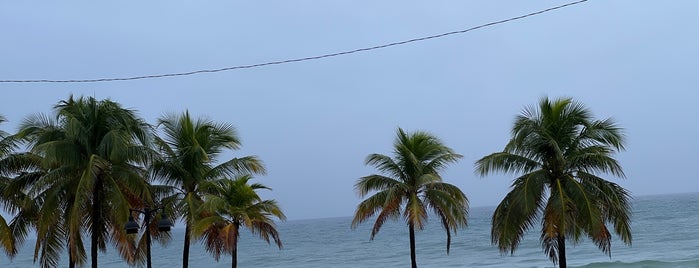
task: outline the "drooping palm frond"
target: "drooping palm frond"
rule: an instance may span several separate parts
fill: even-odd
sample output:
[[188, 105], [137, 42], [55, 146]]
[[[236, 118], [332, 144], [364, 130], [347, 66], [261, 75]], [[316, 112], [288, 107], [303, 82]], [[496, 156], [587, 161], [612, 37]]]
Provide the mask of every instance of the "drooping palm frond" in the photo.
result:
[[507, 252], [514, 253], [525, 233], [529, 229], [533, 227], [540, 212], [544, 204], [543, 199], [546, 190], [545, 186], [546, 180], [545, 171], [539, 171], [526, 174], [514, 180], [511, 191], [505, 197], [495, 209], [492, 219], [491, 240], [493, 244], [497, 245], [501, 252]]
[[580, 172], [576, 174], [581, 181], [581, 183], [588, 189], [586, 190], [594, 195], [599, 199], [597, 201], [603, 216], [602, 219], [606, 222], [611, 223], [614, 227], [615, 233], [619, 235], [620, 239], [626, 244], [631, 245], [632, 241], [631, 222], [632, 208], [630, 200], [630, 193], [625, 189], [617, 184], [588, 173]]
[[455, 235], [459, 229], [467, 226], [468, 211], [469, 203], [467, 198], [459, 188], [451, 184], [440, 182], [434, 182], [425, 185], [424, 193], [424, 198], [428, 203], [428, 207], [432, 209], [433, 213], [439, 217], [443, 228], [447, 234], [447, 240], [446, 244], [447, 254], [450, 252], [451, 238], [452, 231]]
[[392, 178], [380, 175], [370, 175], [362, 178], [355, 184], [355, 191], [362, 197], [366, 196], [369, 192], [395, 188], [402, 188], [407, 191], [404, 186], [402, 182]]
[[233, 177], [242, 175], [247, 174], [257, 174], [262, 175], [266, 174], [266, 170], [261, 160], [256, 156], [244, 156], [246, 157], [233, 158], [218, 165], [210, 169], [205, 176], [206, 177], [214, 178], [225, 177]]
[[380, 172], [385, 174], [390, 177], [395, 178], [399, 180], [405, 180], [404, 176], [405, 176], [404, 172], [401, 166], [400, 166], [390, 157], [385, 155], [379, 154], [369, 154], [365, 160], [365, 164], [374, 167], [380, 171]]
[[14, 251], [15, 246], [14, 237], [10, 228], [6, 220], [1, 216], [0, 217], [0, 246], [5, 252], [8, 256], [12, 256]]
[[[195, 235], [199, 236], [203, 243], [207, 252], [211, 253], [216, 261], [218, 261], [223, 253], [226, 252], [226, 234], [223, 229], [225, 220], [223, 217], [216, 215], [212, 215], [198, 221], [192, 231]], [[237, 236], [237, 233], [228, 233], [229, 236]]]
[[541, 168], [541, 163], [523, 156], [507, 152], [499, 152], [491, 154], [480, 159], [476, 163], [476, 172], [481, 176], [485, 176], [495, 172], [502, 172], [507, 174], [530, 173], [537, 169]]

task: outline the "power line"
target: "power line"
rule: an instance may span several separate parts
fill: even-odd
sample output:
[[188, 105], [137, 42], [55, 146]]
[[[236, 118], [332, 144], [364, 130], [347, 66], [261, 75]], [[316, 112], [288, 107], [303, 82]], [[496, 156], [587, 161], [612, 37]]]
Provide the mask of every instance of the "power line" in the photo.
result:
[[125, 77], [87, 79], [52, 80], [48, 79], [20, 80], [0, 80], [0, 83], [84, 83], [105, 82], [150, 79], [192, 75], [204, 73], [214, 73], [242, 69], [248, 69], [273, 65], [315, 60], [374, 50], [416, 42], [439, 38], [452, 35], [464, 33], [487, 27], [522, 19], [574, 5], [589, 1], [587, 0], [581, 0], [522, 15], [510, 18], [492, 22], [461, 30], [417, 38], [374, 46], [339, 52], [315, 56], [275, 61], [261, 63], [248, 65], [243, 65], [214, 69], [206, 69], [187, 72]]

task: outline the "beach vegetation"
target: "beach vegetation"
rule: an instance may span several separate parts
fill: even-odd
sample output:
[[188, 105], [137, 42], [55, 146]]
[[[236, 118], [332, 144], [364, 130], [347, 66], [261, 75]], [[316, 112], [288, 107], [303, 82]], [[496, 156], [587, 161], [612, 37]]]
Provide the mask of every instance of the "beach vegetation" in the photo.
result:
[[417, 268], [415, 241], [415, 231], [424, 229], [431, 212], [438, 217], [447, 235], [446, 249], [449, 254], [451, 242], [451, 235], [467, 225], [468, 200], [465, 194], [457, 187], [451, 184], [443, 182], [440, 172], [447, 166], [458, 161], [462, 156], [456, 153], [436, 137], [426, 132], [420, 131], [409, 133], [399, 128], [393, 146], [393, 157], [381, 154], [371, 154], [365, 159], [365, 164], [376, 168], [381, 174], [374, 174], [359, 178], [354, 188], [361, 198], [371, 195], [358, 204], [351, 226], [355, 228], [361, 223], [375, 216], [375, 220], [371, 233], [372, 240], [386, 221], [404, 219], [409, 230], [411, 267]]
[[566, 242], [578, 243], [587, 236], [600, 250], [611, 256], [612, 231], [616, 233], [623, 242], [630, 245], [632, 240], [630, 193], [618, 184], [602, 178], [600, 174], [610, 174], [620, 178], [625, 177], [622, 167], [613, 155], [625, 148], [623, 130], [611, 119], [596, 120], [584, 105], [569, 98], [551, 100], [542, 97], [537, 106], [526, 107], [516, 118], [511, 131], [512, 136], [503, 151], [490, 154], [475, 162], [476, 172], [482, 176], [497, 172], [515, 175], [511, 189], [497, 207], [492, 217], [491, 240], [503, 252], [514, 253], [526, 232], [540, 222], [541, 226], [540, 242], [545, 253], [554, 264], [566, 267]]
[[184, 268], [188, 267], [190, 246], [192, 235], [192, 225], [200, 218], [199, 209], [204, 201], [200, 184], [224, 177], [233, 177], [243, 174], [265, 174], [265, 168], [262, 162], [255, 156], [234, 157], [218, 163], [220, 155], [240, 148], [241, 142], [235, 129], [232, 125], [225, 123], [217, 123], [205, 118], [193, 118], [187, 110], [181, 114], [168, 114], [158, 119], [157, 127], [160, 133], [154, 138], [155, 146], [159, 152], [160, 156], [149, 168], [154, 179], [161, 180], [164, 184], [172, 186], [176, 189], [169, 199], [178, 200], [175, 206], [176, 213], [185, 224], [185, 229], [182, 262]]
[[273, 200], [264, 200], [258, 195], [257, 190], [272, 190], [259, 183], [248, 183], [253, 178], [249, 175], [245, 175], [232, 179], [222, 179], [204, 183], [201, 187], [205, 193], [204, 202], [201, 208], [201, 215], [205, 215], [194, 224], [194, 235], [202, 238], [206, 250], [211, 253], [218, 262], [222, 254], [231, 254], [232, 268], [237, 268], [237, 255], [240, 232], [241, 227], [250, 230], [253, 235], [257, 235], [268, 243], [272, 241], [281, 249], [283, 245], [273, 219], [285, 220], [286, 218], [277, 202]]
[[83, 243], [83, 233], [90, 239], [91, 267], [96, 268], [98, 261], [98, 251], [104, 252], [108, 243], [113, 244], [124, 259], [132, 262], [134, 255], [132, 241], [123, 229], [130, 207], [137, 207], [150, 195], [148, 182], [144, 178], [143, 166], [152, 156], [152, 151], [148, 148], [150, 133], [149, 125], [136, 115], [135, 111], [124, 108], [119, 104], [110, 100], [100, 100], [90, 97], [71, 97], [55, 105], [55, 120], [41, 115], [28, 117], [22, 125], [18, 136], [27, 141], [30, 152], [40, 157], [43, 174], [33, 179], [29, 192], [39, 205], [35, 221], [38, 237], [35, 253], [43, 256], [41, 266], [55, 266], [58, 253], [64, 244], [68, 248], [69, 268], [86, 263], [87, 257]]

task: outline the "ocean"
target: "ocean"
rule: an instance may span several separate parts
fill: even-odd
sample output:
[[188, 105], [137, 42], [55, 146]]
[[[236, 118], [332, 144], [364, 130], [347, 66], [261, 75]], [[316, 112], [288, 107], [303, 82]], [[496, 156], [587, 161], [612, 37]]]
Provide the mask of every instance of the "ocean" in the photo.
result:
[[[350, 229], [351, 217], [283, 221], [277, 225], [284, 247], [280, 251], [275, 245], [268, 245], [244, 229], [239, 245], [238, 267], [294, 267], [315, 268], [338, 267], [410, 267], [408, 233], [407, 226], [401, 222], [387, 222], [373, 241], [368, 240], [373, 222], [366, 222], [354, 230]], [[633, 233], [633, 243], [630, 247], [617, 240], [613, 241], [611, 258], [601, 252], [588, 239], [567, 248], [568, 267], [663, 267], [699, 267], [699, 193], [643, 196], [634, 198]], [[475, 207], [470, 210], [469, 226], [453, 236], [450, 255], [446, 255], [446, 235], [437, 221], [433, 221], [423, 230], [416, 233], [418, 267], [555, 267], [544, 254], [538, 240], [538, 227], [530, 231], [513, 255], [500, 253], [490, 242], [490, 220], [494, 207]], [[164, 246], [154, 242], [152, 250], [153, 267], [181, 267], [183, 226], [173, 230], [173, 240]], [[224, 254], [218, 263], [199, 243], [193, 243], [190, 254], [190, 267], [230, 267], [231, 257]], [[5, 256], [0, 256], [0, 267], [38, 267], [32, 261], [34, 241], [28, 240], [19, 255], [11, 261]], [[105, 268], [128, 267], [117, 255], [115, 249], [109, 247], [107, 253], [102, 253], [99, 258], [99, 266]], [[60, 267], [67, 267], [66, 257]]]

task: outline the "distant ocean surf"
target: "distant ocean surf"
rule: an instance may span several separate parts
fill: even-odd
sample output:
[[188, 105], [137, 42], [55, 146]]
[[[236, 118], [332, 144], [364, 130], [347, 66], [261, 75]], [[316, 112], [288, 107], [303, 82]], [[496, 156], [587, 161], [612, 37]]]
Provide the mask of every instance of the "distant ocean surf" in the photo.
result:
[[[239, 247], [239, 267], [293, 267], [316, 268], [339, 267], [410, 267], [407, 227], [398, 222], [387, 223], [374, 240], [369, 242], [371, 223], [362, 224], [355, 230], [350, 230], [351, 217], [290, 221], [278, 225], [284, 247], [281, 251], [248, 234], [244, 232]], [[699, 267], [699, 193], [635, 197], [634, 202], [633, 229], [633, 244], [630, 248], [619, 241], [612, 242], [612, 258], [606, 256], [587, 240], [568, 250], [568, 262], [571, 267], [595, 268], [600, 267], [625, 267], [672, 268]], [[417, 235], [417, 258], [419, 267], [554, 267], [541, 250], [538, 240], [537, 227], [530, 232], [514, 255], [501, 255], [496, 248], [490, 244], [490, 219], [494, 207], [471, 209], [469, 227], [460, 231], [453, 239], [450, 255], [446, 255], [445, 233], [435, 221]], [[173, 231], [173, 240], [163, 247], [156, 242], [153, 246], [153, 267], [181, 267], [181, 258], [183, 227], [178, 225]], [[217, 264], [199, 243], [191, 245], [190, 265], [194, 267], [230, 267], [230, 256], [223, 256]], [[38, 267], [32, 261], [34, 241], [28, 240], [21, 252], [14, 260], [10, 261], [4, 256], [0, 256], [0, 267]], [[113, 248], [109, 248], [107, 253], [99, 256], [100, 267], [107, 268], [126, 267]], [[66, 257], [60, 267], [67, 267]]]

